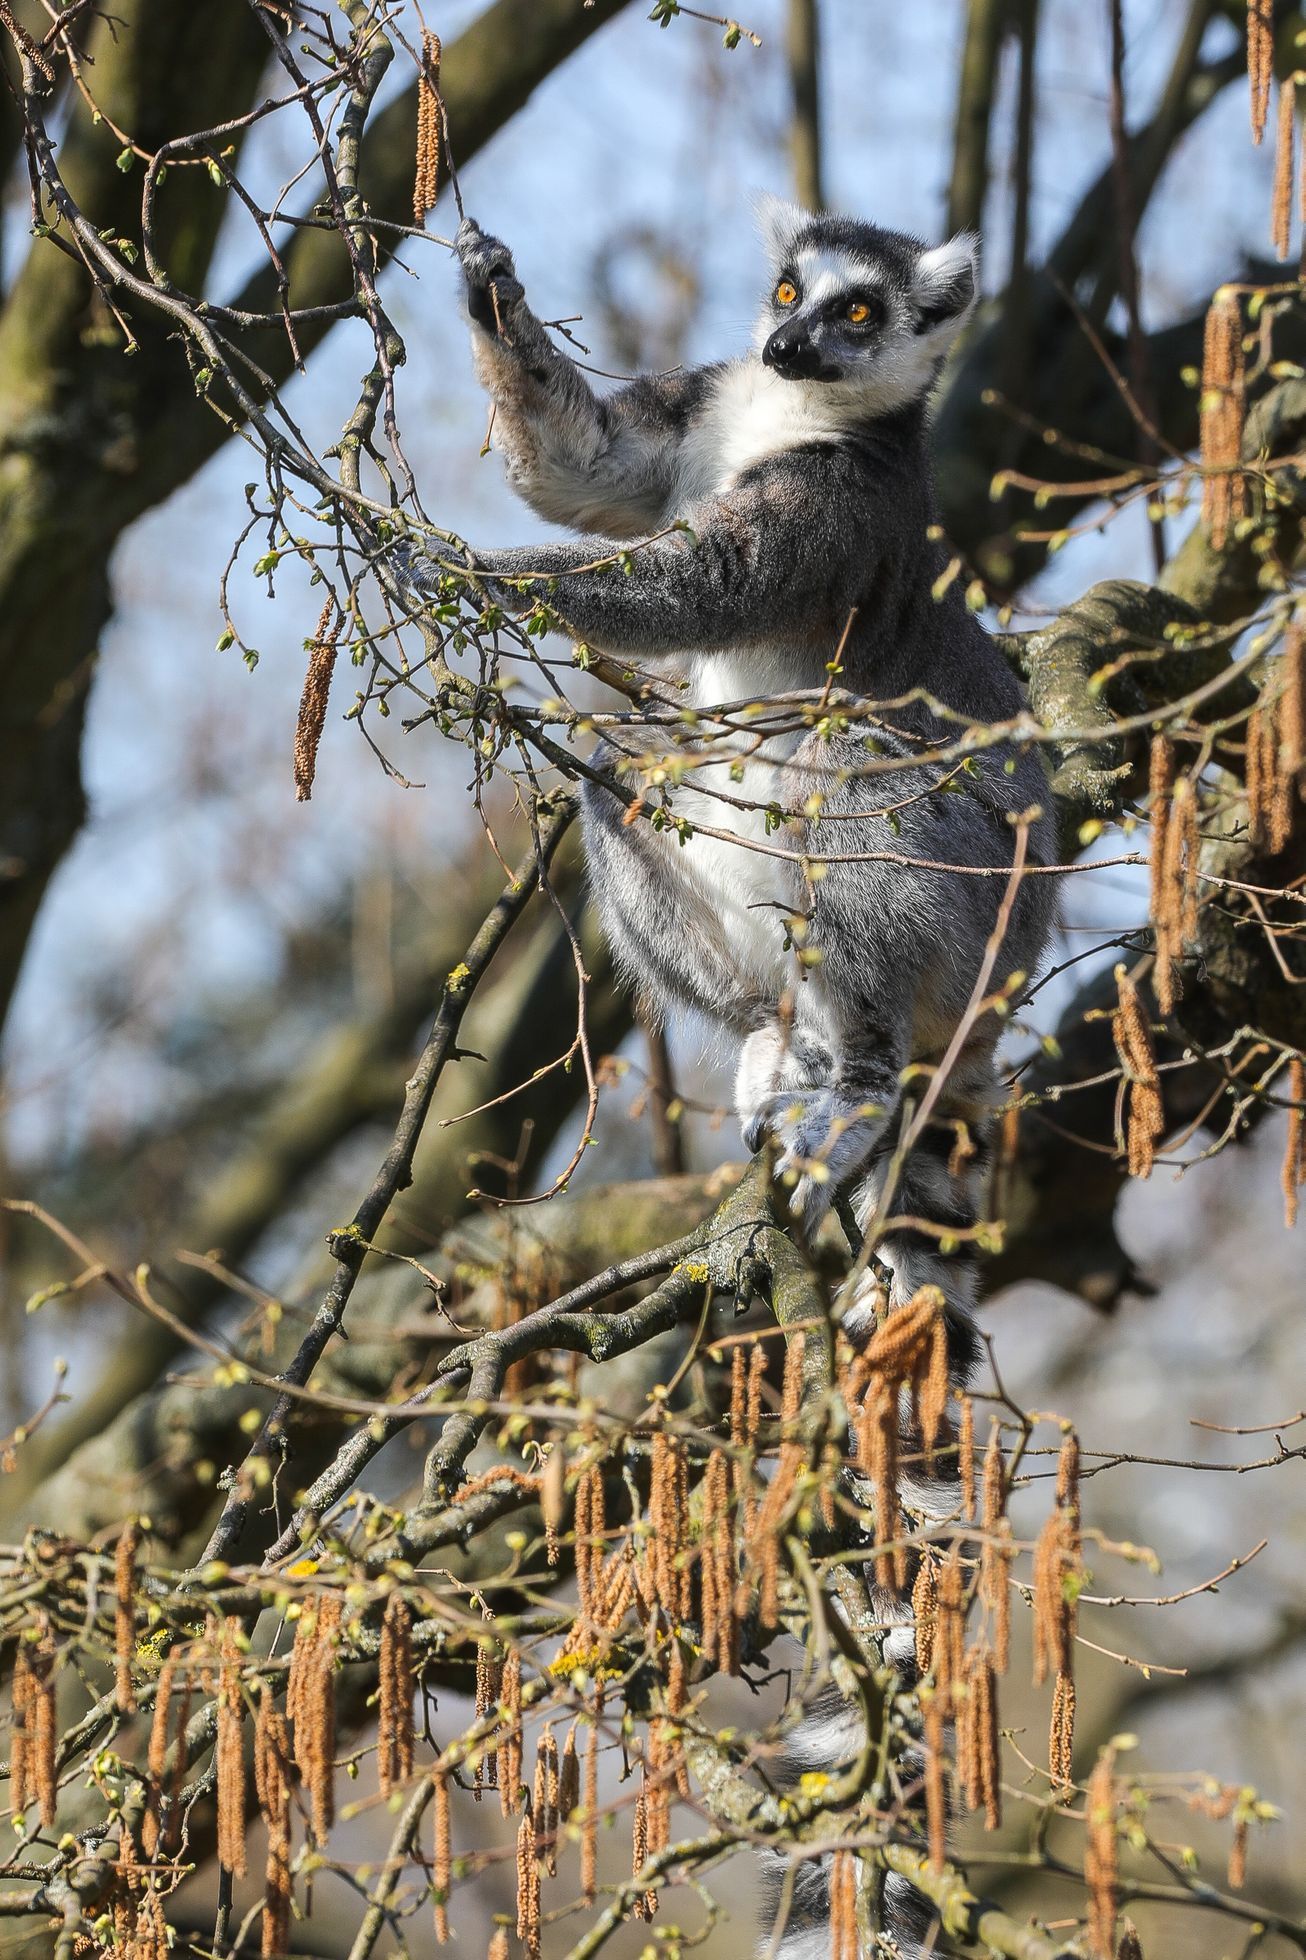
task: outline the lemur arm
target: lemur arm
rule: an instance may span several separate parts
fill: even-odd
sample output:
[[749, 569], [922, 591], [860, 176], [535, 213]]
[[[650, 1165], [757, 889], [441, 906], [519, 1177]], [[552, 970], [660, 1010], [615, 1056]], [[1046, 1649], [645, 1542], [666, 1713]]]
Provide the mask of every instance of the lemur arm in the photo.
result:
[[809, 450], [798, 467], [780, 457], [750, 469], [734, 489], [697, 514], [696, 532], [677, 530], [624, 544], [612, 538], [477, 552], [475, 561], [498, 603], [517, 612], [539, 599], [553, 609], [580, 638], [612, 654], [650, 658], [798, 636], [816, 643], [838, 636], [873, 563], [873, 542], [865, 537], [855, 568], [837, 522], [839, 492], [835, 464]]
[[467, 218], [459, 228], [456, 245], [465, 280], [465, 296], [477, 373], [495, 405], [494, 435], [505, 452], [513, 484], [534, 510], [551, 521], [624, 539], [652, 531], [665, 517], [673, 494], [675, 457], [686, 413], [703, 384], [695, 373], [639, 379], [610, 397], [598, 398], [574, 362], [561, 353], [526, 301], [509, 249]]

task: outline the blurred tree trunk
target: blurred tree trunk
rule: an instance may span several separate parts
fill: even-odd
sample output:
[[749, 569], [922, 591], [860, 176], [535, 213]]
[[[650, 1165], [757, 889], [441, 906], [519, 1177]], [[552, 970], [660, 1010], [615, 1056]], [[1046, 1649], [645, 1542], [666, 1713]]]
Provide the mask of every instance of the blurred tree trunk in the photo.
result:
[[953, 161], [948, 196], [947, 231], [981, 229], [989, 179], [990, 132], [999, 57], [1007, 19], [1008, 0], [971, 0], [967, 10], [954, 129]]
[[818, 0], [789, 0], [787, 47], [793, 98], [793, 117], [791, 133], [795, 188], [798, 201], [809, 210], [823, 210], [825, 203], [823, 184], [819, 76], [820, 42]]

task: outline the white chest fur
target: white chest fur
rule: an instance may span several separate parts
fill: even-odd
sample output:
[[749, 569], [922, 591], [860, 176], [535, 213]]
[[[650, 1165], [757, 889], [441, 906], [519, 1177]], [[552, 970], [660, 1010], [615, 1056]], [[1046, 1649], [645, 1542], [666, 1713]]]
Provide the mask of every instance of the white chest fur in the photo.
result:
[[793, 838], [786, 826], [768, 833], [764, 808], [740, 807], [784, 799], [783, 773], [758, 758], [745, 765], [742, 781], [731, 781], [725, 761], [706, 764], [677, 788], [673, 802], [675, 814], [693, 826], [693, 833], [683, 845], [672, 832], [665, 833], [667, 847], [674, 855], [678, 871], [692, 879], [720, 925], [723, 952], [766, 991], [778, 991], [792, 971], [793, 953], [785, 948], [787, 921], [799, 907], [797, 867], [787, 853], [793, 850]]
[[674, 500], [676, 510], [690, 512], [695, 504], [726, 490], [745, 469], [769, 457], [819, 439], [837, 440], [846, 427], [847, 412], [818, 384], [781, 380], [755, 357], [730, 363], [715, 381], [712, 395], [685, 434], [680, 451]]

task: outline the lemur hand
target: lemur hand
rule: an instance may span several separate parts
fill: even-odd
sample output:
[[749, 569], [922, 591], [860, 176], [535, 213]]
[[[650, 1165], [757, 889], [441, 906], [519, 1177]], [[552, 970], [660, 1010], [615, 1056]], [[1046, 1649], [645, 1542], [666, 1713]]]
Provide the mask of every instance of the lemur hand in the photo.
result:
[[496, 333], [508, 310], [524, 297], [524, 290], [517, 278], [512, 253], [500, 240], [484, 233], [473, 218], [464, 218], [456, 235], [455, 246], [465, 279], [467, 308], [474, 321], [488, 332]]

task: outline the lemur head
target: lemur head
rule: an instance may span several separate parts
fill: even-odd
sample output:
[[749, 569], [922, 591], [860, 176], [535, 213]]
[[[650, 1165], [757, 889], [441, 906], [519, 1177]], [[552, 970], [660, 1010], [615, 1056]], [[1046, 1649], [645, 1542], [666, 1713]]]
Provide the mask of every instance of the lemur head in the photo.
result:
[[759, 209], [772, 269], [772, 285], [757, 325], [756, 340], [763, 364], [784, 380], [821, 383], [872, 415], [886, 413], [926, 394], [940, 364], [974, 306], [978, 287], [976, 238], [964, 233], [933, 249], [910, 236], [851, 219], [809, 213], [794, 205], [768, 198]]

